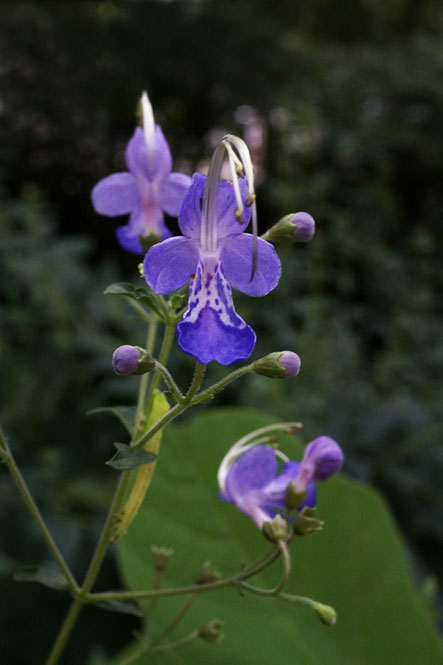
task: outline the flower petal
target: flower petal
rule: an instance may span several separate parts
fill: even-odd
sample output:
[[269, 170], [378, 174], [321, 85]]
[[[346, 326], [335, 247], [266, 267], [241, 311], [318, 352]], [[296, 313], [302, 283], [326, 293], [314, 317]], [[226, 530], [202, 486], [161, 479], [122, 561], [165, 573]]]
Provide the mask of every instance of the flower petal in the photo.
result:
[[195, 322], [183, 320], [177, 326], [178, 343], [181, 349], [198, 360], [201, 364], [207, 364], [214, 360], [223, 366], [227, 366], [239, 361], [247, 359], [251, 354], [255, 346], [256, 336], [254, 332], [241, 318], [237, 316], [237, 325], [225, 325], [216, 310], [207, 305], [200, 312]]
[[172, 172], [172, 159], [170, 149], [168, 143], [165, 138], [162, 130], [160, 126], [156, 124], [155, 131], [154, 164], [153, 175], [154, 179], [163, 179]]
[[125, 157], [127, 165], [132, 174], [139, 179], [140, 177], [149, 178], [148, 165], [148, 157], [147, 153], [146, 142], [143, 131], [140, 127], [137, 127], [127, 145], [125, 152]]
[[152, 151], [152, 168], [149, 163], [149, 159], [148, 148], [143, 130], [139, 127], [136, 128], [128, 144], [125, 152], [125, 156], [128, 167], [131, 172], [137, 179], [144, 178], [151, 180], [162, 180], [171, 172], [172, 166], [172, 159], [168, 144], [160, 127], [156, 124], [154, 139], [154, 147], [149, 146]]
[[[271, 481], [263, 491], [263, 501], [264, 505], [276, 509], [285, 507], [285, 497], [287, 488], [289, 484], [294, 482], [297, 476], [300, 465], [299, 461], [291, 461], [284, 464], [281, 474]], [[307, 488], [308, 494], [305, 501], [299, 508], [300, 509], [306, 506], [313, 507], [316, 505], [316, 491], [314, 483], [310, 482]]]
[[179, 213], [179, 226], [183, 234], [188, 237], [200, 240], [200, 233], [203, 195], [206, 181], [206, 177], [196, 172], [192, 178], [190, 187], [184, 197]]
[[199, 256], [197, 247], [195, 243], [187, 238], [179, 237], [173, 237], [155, 245], [149, 250], [145, 257], [143, 266], [145, 279], [154, 292], [160, 294], [169, 294], [179, 289], [189, 281], [193, 272], [195, 272]]
[[247, 495], [252, 492], [256, 495], [257, 491], [262, 491], [274, 480], [278, 470], [278, 465], [274, 450], [268, 446], [261, 445], [257, 445], [243, 453], [231, 466], [226, 477], [225, 486], [225, 495], [227, 500], [235, 503], [247, 500]]
[[123, 172], [118, 172], [100, 180], [95, 186], [92, 191], [91, 196], [94, 209], [100, 214], [108, 216], [116, 216], [130, 213], [139, 203], [140, 199], [139, 191], [134, 177], [131, 173]]
[[160, 195], [160, 202], [161, 208], [171, 216], [178, 216], [184, 197], [191, 184], [191, 178], [185, 174], [179, 173], [170, 173], [162, 184]]
[[256, 337], [254, 332], [235, 311], [232, 299], [232, 293], [229, 285], [223, 274], [220, 263], [218, 253], [201, 253], [195, 277], [191, 282], [190, 293], [187, 310], [177, 328], [178, 342], [182, 350], [194, 357], [202, 363], [206, 364], [214, 360], [223, 365], [229, 365], [240, 360], [248, 358], [252, 352], [255, 345]]
[[261, 238], [257, 238], [257, 267], [254, 278], [250, 280], [252, 270], [253, 238], [252, 234], [241, 234], [225, 239], [221, 253], [221, 261], [224, 274], [234, 288], [251, 296], [264, 296], [277, 286], [281, 273], [281, 264], [277, 253], [272, 245]]

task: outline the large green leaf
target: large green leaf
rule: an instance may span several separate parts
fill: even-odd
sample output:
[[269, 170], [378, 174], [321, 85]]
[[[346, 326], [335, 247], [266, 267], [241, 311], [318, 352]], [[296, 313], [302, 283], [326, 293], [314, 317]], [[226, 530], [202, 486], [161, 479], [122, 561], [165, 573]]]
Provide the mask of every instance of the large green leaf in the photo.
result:
[[[293, 545], [293, 571], [290, 589], [334, 606], [338, 613], [337, 626], [325, 627], [308, 608], [278, 600], [239, 594], [235, 589], [203, 593], [171, 638], [177, 639], [209, 619], [220, 618], [225, 622], [226, 639], [218, 646], [197, 642], [180, 651], [156, 656], [153, 662], [216, 665], [222, 662], [255, 665], [263, 663], [309, 665], [391, 665], [442, 664], [443, 658], [442, 645], [434, 629], [431, 616], [413, 586], [404, 547], [388, 510], [383, 501], [373, 490], [340, 476], [319, 487], [319, 517], [325, 520], [325, 529], [316, 535], [297, 539]], [[231, 505], [219, 500], [215, 476], [218, 465], [227, 448], [246, 432], [273, 421], [270, 417], [250, 411], [222, 410], [200, 415], [188, 424], [169, 428], [166, 432], [156, 474], [144, 504], [119, 547], [122, 576], [129, 588], [149, 588], [152, 583], [149, 555], [152, 544], [171, 546], [175, 551], [165, 582], [168, 587], [191, 582], [201, 563], [208, 559], [228, 576], [268, 547], [254, 524]], [[165, 622], [177, 611], [184, 599], [173, 598], [160, 601], [156, 609], [156, 621]], [[285, 436], [281, 443], [290, 455], [300, 453], [293, 438]], [[277, 566], [256, 582], [271, 584], [279, 572]], [[153, 663], [152, 657], [137, 662]]]

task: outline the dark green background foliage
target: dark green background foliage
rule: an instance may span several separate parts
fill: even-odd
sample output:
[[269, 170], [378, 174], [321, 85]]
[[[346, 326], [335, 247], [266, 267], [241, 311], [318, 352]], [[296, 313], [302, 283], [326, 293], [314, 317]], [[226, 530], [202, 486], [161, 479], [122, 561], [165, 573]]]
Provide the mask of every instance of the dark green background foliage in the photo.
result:
[[[79, 575], [83, 573], [115, 477], [103, 464], [122, 432], [104, 416], [85, 417], [86, 411], [100, 405], [131, 402], [138, 381], [113, 376], [109, 356], [118, 343], [143, 343], [144, 330], [116, 297], [100, 295], [109, 282], [137, 280], [137, 258], [119, 250], [113, 232], [116, 223], [93, 213], [88, 192], [99, 178], [124, 167], [123, 150], [133, 128], [135, 103], [142, 89], [148, 89], [157, 118], [169, 139], [177, 167], [192, 171], [209, 155], [216, 131], [231, 131], [248, 137], [252, 122], [264, 128], [265, 140], [253, 155], [263, 174], [257, 207], [262, 230], [290, 211], [307, 210], [317, 219], [317, 236], [311, 244], [282, 250], [284, 272], [279, 288], [265, 299], [236, 298], [238, 310], [258, 331], [256, 357], [276, 349], [295, 349], [304, 363], [299, 377], [287, 383], [252, 376], [229, 389], [218, 401], [225, 404], [262, 405], [276, 417], [303, 420], [307, 441], [323, 432], [336, 437], [345, 447], [347, 472], [375, 484], [387, 497], [407, 542], [417, 581], [430, 589], [443, 572], [442, 488], [443, 456], [441, 419], [443, 346], [439, 325], [443, 274], [440, 255], [443, 203], [443, 111], [442, 6], [437, 0], [359, 1], [278, 2], [278, 10], [265, 0], [237, 0], [233, 2], [5, 2], [0, 9], [0, 247], [1, 251], [0, 382], [1, 418], [19, 460], [64, 552]], [[0, 636], [0, 659], [13, 665], [41, 661], [56, 630], [67, 599], [36, 586], [13, 586], [10, 571], [48, 556], [5, 472], [0, 473], [0, 523], [2, 528]], [[77, 653], [66, 655], [66, 665], [87, 658], [88, 644], [102, 642], [109, 653], [126, 642], [134, 621], [91, 610], [79, 624]], [[171, 366], [183, 386], [188, 381], [192, 363], [174, 350]], [[110, 556], [98, 585], [117, 585], [114, 563]], [[49, 614], [43, 625], [35, 620], [41, 602]], [[212, 378], [222, 374], [221, 368], [209, 368]], [[96, 622], [96, 634], [91, 634], [90, 617]], [[25, 606], [33, 619], [23, 619]]]

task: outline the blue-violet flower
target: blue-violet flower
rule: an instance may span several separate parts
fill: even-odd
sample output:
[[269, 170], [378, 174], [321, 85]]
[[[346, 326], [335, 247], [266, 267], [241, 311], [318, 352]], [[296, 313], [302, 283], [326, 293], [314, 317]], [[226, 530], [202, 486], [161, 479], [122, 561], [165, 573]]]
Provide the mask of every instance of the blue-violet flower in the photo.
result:
[[[170, 238], [152, 247], [144, 259], [144, 277], [155, 293], [168, 294], [177, 290], [190, 281], [190, 292], [187, 311], [177, 326], [178, 343], [182, 350], [204, 364], [214, 360], [225, 366], [249, 357], [254, 349], [256, 334], [234, 310], [231, 287], [253, 296], [264, 296], [277, 286], [281, 272], [280, 260], [272, 245], [260, 238], [256, 238], [257, 245], [256, 249], [257, 265], [251, 280], [252, 270], [254, 236], [244, 232], [251, 215], [250, 210], [246, 205], [241, 222], [236, 216], [237, 202], [233, 184], [227, 181], [217, 182], [218, 192], [215, 212], [210, 219], [202, 221], [202, 204], [206, 181], [206, 176], [194, 174], [190, 188], [185, 196], [179, 215], [179, 225], [184, 237]], [[244, 178], [238, 182], [243, 203], [248, 200], [247, 184]]]
[[119, 243], [124, 249], [139, 254], [144, 252], [139, 238], [155, 233], [161, 240], [172, 235], [165, 225], [163, 211], [172, 216], [177, 216], [185, 193], [190, 184], [190, 177], [181, 173], [172, 173], [172, 159], [168, 144], [159, 125], [155, 125], [151, 105], [145, 92], [141, 99], [143, 122], [143, 128], [137, 127], [126, 148], [125, 155], [129, 172], [117, 172], [97, 182], [92, 192], [92, 200], [95, 210], [100, 214], [112, 217], [130, 213], [129, 224], [117, 228], [116, 232]]
[[[306, 500], [297, 508], [300, 510], [307, 506], [314, 507], [316, 503], [316, 492], [313, 480], [324, 481], [339, 470], [343, 462], [343, 454], [338, 444], [332, 438], [324, 436], [317, 439], [307, 446], [302, 461], [291, 461], [280, 451], [266, 445], [256, 445], [261, 442], [243, 443], [239, 442], [232, 447], [223, 460], [219, 470], [218, 477], [221, 498], [226, 501], [232, 503], [240, 510], [251, 518], [261, 528], [264, 522], [273, 519], [278, 511], [286, 507], [285, 499], [288, 486], [293, 483], [297, 492], [307, 491]], [[280, 473], [277, 459], [277, 455], [285, 459]]]

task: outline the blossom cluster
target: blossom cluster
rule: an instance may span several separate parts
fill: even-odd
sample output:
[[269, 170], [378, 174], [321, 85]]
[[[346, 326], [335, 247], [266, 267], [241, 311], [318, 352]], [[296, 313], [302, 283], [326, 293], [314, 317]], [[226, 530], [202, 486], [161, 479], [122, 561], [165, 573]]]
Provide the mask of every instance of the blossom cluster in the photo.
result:
[[[171, 153], [160, 126], [155, 124], [151, 105], [145, 92], [141, 99], [143, 126], [137, 127], [126, 149], [127, 172], [114, 173], [99, 181], [92, 191], [92, 202], [97, 212], [111, 217], [129, 214], [129, 223], [117, 228], [117, 237], [123, 248], [134, 253], [142, 253], [147, 245], [151, 246], [144, 257], [143, 266], [145, 280], [155, 294], [168, 295], [189, 284], [189, 298], [187, 308], [176, 330], [179, 347], [204, 365], [214, 360], [225, 366], [249, 358], [255, 346], [256, 334], [235, 310], [232, 295], [232, 288], [254, 297], [265, 296], [277, 286], [281, 273], [280, 260], [271, 242], [257, 236], [255, 222], [252, 234], [245, 231], [252, 217], [254, 223], [255, 201], [252, 164], [245, 144], [234, 136], [231, 141], [239, 151], [240, 159], [233, 157], [233, 149], [228, 140], [223, 142], [231, 163], [236, 167], [232, 169], [232, 181], [220, 181], [219, 170], [205, 175], [197, 173], [191, 178], [185, 174], [173, 172]], [[291, 217], [290, 227], [294, 238], [305, 241], [314, 234], [314, 220], [304, 212]], [[181, 235], [174, 238], [165, 224], [164, 213], [177, 217]], [[245, 173], [243, 177], [236, 177], [239, 170]]]

